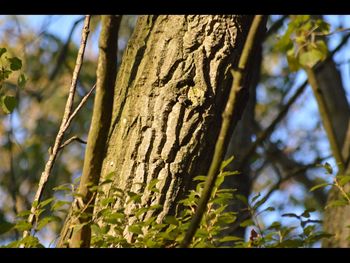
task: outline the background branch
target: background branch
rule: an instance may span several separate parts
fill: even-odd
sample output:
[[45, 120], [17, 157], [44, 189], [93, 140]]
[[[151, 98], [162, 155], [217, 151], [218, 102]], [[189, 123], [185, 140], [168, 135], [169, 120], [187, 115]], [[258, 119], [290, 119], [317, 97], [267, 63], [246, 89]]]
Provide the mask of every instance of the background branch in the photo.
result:
[[[39, 203], [53, 166], [56, 159], [59, 148], [63, 139], [64, 134], [68, 127], [67, 122], [71, 116], [74, 98], [78, 76], [81, 68], [86, 45], [89, 32], [90, 15], [85, 16], [84, 26], [82, 34], [81, 43], [78, 53], [75, 67], [69, 92], [68, 98], [66, 104], [62, 121], [57, 135], [55, 141], [54, 145], [50, 154], [44, 170], [41, 175], [38, 187], [32, 205], [28, 219], [28, 223], [30, 223], [33, 227], [35, 214], [36, 212], [36, 208], [35, 204]], [[23, 231], [23, 238], [27, 237], [30, 233], [30, 231]]]

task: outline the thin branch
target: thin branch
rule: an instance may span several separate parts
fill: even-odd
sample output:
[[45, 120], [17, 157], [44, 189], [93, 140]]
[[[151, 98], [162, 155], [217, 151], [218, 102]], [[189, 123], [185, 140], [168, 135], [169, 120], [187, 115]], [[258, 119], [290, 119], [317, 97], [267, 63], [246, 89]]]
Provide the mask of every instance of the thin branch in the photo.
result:
[[70, 116], [67, 121], [66, 124], [67, 128], [69, 127], [73, 119], [85, 103], [89, 97], [95, 89], [96, 88], [96, 84], [93, 85], [93, 86], [87, 94], [83, 97], [78, 105], [75, 109], [70, 115]]
[[[35, 195], [28, 219], [28, 223], [30, 223], [33, 227], [35, 214], [36, 212], [36, 208], [35, 204], [39, 203], [53, 166], [57, 156], [58, 151], [63, 139], [64, 134], [68, 127], [67, 122], [71, 115], [76, 87], [77, 81], [82, 64], [84, 54], [88, 36], [89, 33], [90, 15], [86, 15], [85, 18], [83, 30], [81, 40], [81, 44], [78, 53], [75, 67], [69, 92], [68, 98], [66, 104], [62, 121], [57, 135], [55, 141], [52, 151], [50, 154], [44, 170], [41, 175], [39, 183], [38, 188]], [[30, 233], [30, 231], [23, 231], [23, 238], [27, 237]]]
[[[291, 171], [291, 172], [284, 177], [279, 177], [278, 181], [275, 183], [265, 195], [265, 196], [260, 199], [259, 203], [261, 199], [265, 201], [261, 202], [260, 206], [264, 204], [270, 197], [274, 192], [280, 188], [281, 184], [300, 175], [306, 171], [311, 168], [315, 168], [317, 166], [318, 162], [318, 161], [311, 163], [295, 169]], [[250, 210], [246, 209], [239, 213], [239, 217], [235, 221], [230, 229], [231, 232], [234, 232], [240, 225], [244, 220], [248, 219], [251, 215]]]
[[[271, 163], [278, 164], [283, 170], [286, 175], [292, 171], [294, 173], [299, 173], [295, 175], [296, 180], [302, 184], [308, 189], [310, 189], [314, 186], [314, 182], [307, 177], [304, 173], [306, 171], [305, 168], [314, 168], [323, 161], [327, 159], [332, 156], [327, 156], [320, 158], [316, 158], [310, 165], [306, 165], [299, 163], [292, 158], [289, 157], [273, 143], [268, 140], [267, 149], [265, 149], [266, 159]], [[319, 191], [315, 191], [313, 194], [316, 200], [320, 204], [321, 208], [326, 202], [327, 197], [323, 192]]]
[[283, 15], [283, 16], [276, 21], [275, 21], [273, 25], [269, 28], [264, 37], [264, 40], [271, 36], [273, 34], [277, 32], [282, 26], [284, 22], [288, 17], [290, 15]]
[[87, 142], [81, 139], [77, 136], [74, 136], [72, 137], [64, 142], [64, 144], [63, 142], [59, 148], [59, 150], [63, 149], [63, 148], [71, 143], [71, 142], [76, 141], [77, 141], [83, 144], [86, 144]]
[[244, 98], [246, 97], [248, 91], [248, 87], [243, 85], [245, 79], [243, 73], [246, 69], [254, 47], [259, 39], [259, 31], [266, 22], [267, 16], [260, 15], [256, 15], [251, 25], [238, 65], [238, 70], [233, 70], [233, 82], [225, 109], [222, 115], [223, 120], [219, 135], [215, 147], [214, 155], [206, 178], [206, 179], [203, 191], [195, 214], [192, 219], [189, 227], [183, 240], [179, 246], [185, 248], [189, 246], [198, 228], [206, 209], [207, 204], [209, 199], [219, 171], [221, 162], [226, 151], [227, 146], [227, 142], [230, 137], [229, 131], [235, 128], [239, 120], [239, 116], [243, 111], [245, 104]]
[[[297, 89], [293, 96], [291, 97], [276, 117], [266, 129], [258, 135], [256, 140], [254, 142], [248, 149], [246, 153], [243, 156], [238, 167], [238, 170], [241, 170], [250, 159], [252, 155], [255, 151], [258, 146], [270, 136], [276, 127], [279, 123], [287, 114], [290, 108], [306, 89], [308, 83], [306, 79]], [[316, 71], [325, 65], [325, 62], [332, 58], [347, 42], [350, 36], [350, 34], [347, 34], [334, 50], [332, 50], [326, 60], [317, 65], [315, 69]], [[350, 138], [350, 131], [349, 136]]]
[[288, 112], [290, 108], [299, 97], [304, 91], [307, 86], [307, 81], [303, 81], [305, 82], [298, 88], [294, 94], [283, 107], [279, 113], [269, 126], [258, 135], [256, 140], [251, 145], [243, 156], [241, 160], [239, 165], [238, 170], [241, 170], [246, 164], [259, 145], [270, 136], [280, 122], [286, 115]]
[[71, 41], [71, 39], [76, 28], [84, 19], [84, 17], [81, 17], [74, 22], [72, 26], [68, 37], [62, 48], [62, 49], [58, 57], [55, 68], [54, 69], [49, 77], [49, 80], [52, 81], [56, 76], [59, 71], [59, 70], [63, 64], [64, 61], [67, 55], [69, 49], [69, 45]]

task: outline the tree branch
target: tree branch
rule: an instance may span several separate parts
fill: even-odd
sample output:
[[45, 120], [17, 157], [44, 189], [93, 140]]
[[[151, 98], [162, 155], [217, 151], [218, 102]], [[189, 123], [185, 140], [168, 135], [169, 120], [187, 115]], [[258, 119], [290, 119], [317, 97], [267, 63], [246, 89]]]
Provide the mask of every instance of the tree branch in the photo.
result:
[[[56, 159], [59, 148], [63, 139], [64, 134], [68, 127], [67, 123], [72, 113], [72, 109], [78, 76], [81, 68], [85, 49], [89, 32], [90, 15], [85, 16], [84, 26], [82, 34], [81, 43], [78, 53], [75, 67], [69, 92], [61, 124], [57, 135], [55, 141], [54, 145], [44, 169], [43, 173], [41, 175], [39, 183], [38, 188], [35, 195], [28, 219], [28, 223], [30, 223], [33, 227], [35, 214], [36, 212], [36, 208], [35, 204], [39, 203], [53, 166]], [[30, 231], [23, 231], [23, 238], [27, 237], [30, 233]]]
[[[309, 81], [305, 80], [298, 88], [294, 94], [283, 107], [279, 113], [276, 117], [266, 129], [259, 134], [253, 144], [249, 147], [247, 151], [243, 156], [238, 167], [238, 171], [242, 169], [250, 159], [252, 155], [260, 144], [270, 136], [275, 129], [278, 124], [287, 114], [290, 108], [299, 97], [305, 90]], [[343, 38], [343, 39], [335, 49], [331, 51], [329, 55], [326, 60], [316, 66], [315, 70], [317, 70], [324, 66], [326, 61], [332, 58], [346, 43], [350, 36], [349, 34]], [[350, 131], [348, 136], [350, 137]]]
[[288, 17], [290, 15], [284, 15], [276, 21], [274, 23], [267, 31], [264, 37], [264, 41], [266, 39], [278, 31], [282, 26], [284, 22]]
[[87, 142], [81, 139], [77, 136], [74, 136], [72, 137], [64, 142], [64, 144], [63, 142], [59, 148], [59, 150], [63, 149], [63, 148], [71, 143], [71, 142], [76, 141], [77, 141], [83, 144], [86, 144]]
[[62, 48], [57, 60], [56, 65], [49, 77], [49, 80], [52, 81], [56, 76], [59, 71], [59, 70], [63, 64], [64, 61], [67, 55], [69, 49], [69, 45], [74, 32], [76, 28], [84, 19], [84, 17], [81, 17], [74, 22], [72, 26], [68, 37]]
[[[80, 215], [77, 219], [79, 224], [84, 225], [75, 229], [69, 218], [65, 223], [63, 230], [68, 232], [62, 234], [58, 246], [62, 246], [67, 240], [69, 247], [90, 247], [91, 233], [90, 222], [92, 218], [93, 206], [88, 203], [94, 204], [96, 196], [94, 192], [89, 187], [98, 185], [103, 161], [106, 149], [106, 143], [112, 117], [114, 96], [115, 83], [117, 74], [117, 68], [118, 34], [121, 18], [121, 16], [107, 15], [102, 17], [102, 27], [99, 42], [99, 53], [97, 73], [96, 93], [91, 124], [85, 154], [83, 170], [78, 191], [79, 197], [81, 197], [82, 205], [86, 208], [84, 216]], [[77, 201], [72, 203], [71, 211], [80, 211], [76, 205]]]
[[335, 131], [335, 127], [333, 127], [330, 114], [323, 95], [322, 91], [319, 87], [315, 73], [313, 68], [306, 67], [305, 70], [311, 87], [314, 93], [318, 106], [321, 117], [330, 145], [333, 155], [337, 163], [338, 168], [340, 172], [345, 169], [344, 165], [344, 161], [342, 155], [340, 147], [337, 142]]

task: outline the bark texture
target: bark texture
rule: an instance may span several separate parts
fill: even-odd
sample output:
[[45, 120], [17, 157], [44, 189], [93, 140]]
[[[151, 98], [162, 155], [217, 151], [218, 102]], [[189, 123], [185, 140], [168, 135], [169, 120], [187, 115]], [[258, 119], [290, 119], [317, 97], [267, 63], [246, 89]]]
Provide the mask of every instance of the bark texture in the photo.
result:
[[[114, 186], [126, 191], [143, 193], [142, 200], [143, 204], [163, 204], [163, 209], [157, 219], [173, 213], [177, 202], [191, 186], [191, 180], [194, 176], [207, 173], [221, 122], [221, 114], [224, 109], [232, 79], [229, 69], [231, 65], [236, 66], [253, 16], [232, 15], [228, 16], [141, 16], [138, 20], [135, 31], [128, 44], [117, 79], [111, 129], [109, 138], [107, 151], [102, 170], [102, 178], [112, 172], [115, 176], [112, 185], [107, 185], [104, 192], [113, 195], [109, 190]], [[160, 180], [157, 186], [160, 190], [159, 194], [150, 193], [145, 187], [151, 180], [156, 178]], [[126, 205], [119, 202], [114, 204], [115, 209]], [[128, 205], [125, 212], [129, 213], [132, 205]]]
[[[346, 98], [346, 94], [342, 83], [340, 74], [332, 60], [316, 71], [316, 75], [320, 88], [322, 91], [332, 119], [332, 124], [334, 128], [338, 145], [344, 149], [342, 155], [344, 160], [348, 159], [350, 148], [349, 146], [344, 148], [350, 115], [350, 109]], [[325, 239], [323, 243], [324, 247], [350, 247], [350, 240], [346, 240], [350, 235], [350, 229], [346, 227], [350, 224], [350, 206], [346, 206], [344, 207], [327, 208], [324, 216], [324, 227], [326, 231], [335, 235], [335, 236], [329, 239]], [[332, 188], [328, 197], [328, 203], [334, 200], [340, 199], [341, 195], [339, 190], [335, 188]], [[350, 191], [349, 185], [346, 185], [345, 190]], [[349, 165], [344, 170], [349, 173]]]

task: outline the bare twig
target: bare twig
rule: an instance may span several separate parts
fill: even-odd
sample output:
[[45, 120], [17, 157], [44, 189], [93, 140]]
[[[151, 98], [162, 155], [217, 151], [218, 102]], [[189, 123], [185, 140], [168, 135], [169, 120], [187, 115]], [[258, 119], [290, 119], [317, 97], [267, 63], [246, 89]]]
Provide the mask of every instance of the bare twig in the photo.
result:
[[283, 15], [283, 16], [276, 21], [275, 21], [273, 25], [269, 28], [264, 37], [264, 39], [266, 39], [278, 31], [282, 26], [284, 22], [288, 17], [288, 15]]
[[[85, 49], [89, 32], [90, 15], [85, 16], [84, 26], [82, 34], [81, 43], [78, 53], [75, 68], [73, 73], [72, 80], [64, 112], [62, 121], [57, 135], [55, 141], [53, 148], [50, 154], [44, 170], [41, 175], [37, 191], [36, 192], [28, 219], [28, 223], [30, 223], [33, 227], [36, 210], [36, 206], [40, 201], [49, 176], [56, 158], [63, 139], [64, 134], [67, 129], [69, 125], [68, 121], [72, 113], [73, 104], [77, 81], [82, 64]], [[23, 232], [23, 238], [27, 237], [31, 233], [28, 230]]]
[[71, 142], [76, 141], [77, 141], [83, 144], [86, 144], [87, 142], [81, 139], [78, 136], [74, 136], [64, 142], [59, 148], [59, 150], [63, 149], [63, 148], [71, 143]]
[[[279, 113], [276, 117], [267, 128], [258, 135], [256, 140], [251, 145], [243, 156], [241, 160], [239, 165], [238, 170], [241, 170], [249, 160], [256, 149], [260, 144], [270, 136], [280, 122], [287, 114], [290, 108], [305, 90], [308, 83], [306, 79], [298, 88], [294, 94], [283, 107]], [[329, 55], [326, 60], [321, 63], [317, 65], [315, 69], [316, 71], [324, 65], [327, 60], [331, 59], [334, 55], [336, 53], [346, 44], [350, 36], [349, 34], [343, 38], [343, 39], [335, 49], [331, 51]], [[349, 142], [350, 140], [350, 131], [349, 133]]]
[[85, 103], [89, 97], [95, 89], [96, 88], [96, 84], [93, 85], [93, 86], [87, 94], [83, 97], [78, 105], [75, 109], [70, 115], [70, 116], [67, 121], [66, 124], [67, 128], [69, 127], [72, 120], [76, 115], [77, 113], [80, 109]]
[[238, 65], [238, 69], [233, 71], [234, 79], [233, 77], [233, 82], [225, 109], [222, 115], [223, 120], [219, 135], [215, 147], [214, 155], [207, 175], [203, 191], [198, 205], [197, 210], [192, 219], [189, 227], [183, 240], [179, 246], [185, 248], [189, 246], [195, 234], [202, 219], [204, 213], [219, 171], [221, 162], [226, 150], [230, 130], [234, 129], [239, 119], [239, 116], [243, 111], [245, 104], [244, 100], [248, 87], [243, 86], [244, 79], [243, 72], [246, 68], [252, 53], [254, 47], [259, 39], [259, 32], [266, 21], [267, 16], [260, 15], [256, 15], [253, 21], [246, 40]]
[[260, 133], [257, 138], [252, 145], [251, 145], [243, 156], [240, 163], [238, 170], [240, 170], [246, 163], [249, 160], [253, 153], [256, 149], [263, 141], [269, 137], [281, 120], [285, 117], [289, 110], [291, 106], [304, 91], [307, 86], [307, 81], [304, 81], [304, 82], [297, 90], [294, 94], [283, 107], [282, 109], [276, 117], [267, 128]]
[[65, 43], [64, 44], [60, 53], [57, 60], [56, 65], [49, 78], [51, 81], [55, 78], [65, 59], [69, 49], [69, 45], [74, 32], [76, 28], [84, 19], [84, 17], [77, 19], [73, 24], [70, 31], [69, 35]]

